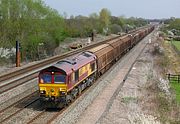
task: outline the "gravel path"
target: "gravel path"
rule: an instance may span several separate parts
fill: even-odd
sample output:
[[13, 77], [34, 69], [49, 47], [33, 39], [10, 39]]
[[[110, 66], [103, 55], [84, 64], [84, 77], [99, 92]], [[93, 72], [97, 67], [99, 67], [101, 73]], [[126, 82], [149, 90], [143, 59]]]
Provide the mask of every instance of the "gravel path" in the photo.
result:
[[89, 124], [96, 123], [99, 119], [102, 116], [110, 103], [108, 102], [114, 100], [112, 99], [115, 93], [116, 95], [122, 86], [123, 79], [126, 78], [126, 75], [134, 62], [140, 53], [147, 43], [148, 39], [152, 36], [148, 36], [130, 52], [125, 56], [104, 75], [84, 94], [74, 103], [65, 111], [52, 123], [65, 124], [80, 123], [84, 124], [91, 123]]

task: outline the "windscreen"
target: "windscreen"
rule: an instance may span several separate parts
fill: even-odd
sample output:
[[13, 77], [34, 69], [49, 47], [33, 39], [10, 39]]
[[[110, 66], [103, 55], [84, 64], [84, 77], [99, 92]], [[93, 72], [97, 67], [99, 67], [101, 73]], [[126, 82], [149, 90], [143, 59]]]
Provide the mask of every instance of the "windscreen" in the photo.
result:
[[52, 81], [52, 75], [50, 74], [42, 74], [40, 77], [40, 83], [51, 83]]
[[61, 74], [55, 74], [54, 77], [54, 83], [61, 84], [65, 83], [66, 81], [66, 76]]

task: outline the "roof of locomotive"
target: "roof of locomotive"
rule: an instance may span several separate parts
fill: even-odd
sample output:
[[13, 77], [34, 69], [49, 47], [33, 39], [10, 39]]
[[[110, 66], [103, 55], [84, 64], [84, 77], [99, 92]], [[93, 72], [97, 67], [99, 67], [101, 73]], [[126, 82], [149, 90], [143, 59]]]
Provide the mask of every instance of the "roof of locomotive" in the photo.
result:
[[77, 54], [75, 55], [62, 60], [51, 66], [51, 67], [55, 67], [59, 69], [64, 71], [66, 74], [66, 75], [70, 75], [69, 74], [73, 72], [71, 71], [75, 71], [81, 67], [95, 60], [96, 58], [97, 57], [93, 54], [89, 52], [82, 52], [84, 53]]

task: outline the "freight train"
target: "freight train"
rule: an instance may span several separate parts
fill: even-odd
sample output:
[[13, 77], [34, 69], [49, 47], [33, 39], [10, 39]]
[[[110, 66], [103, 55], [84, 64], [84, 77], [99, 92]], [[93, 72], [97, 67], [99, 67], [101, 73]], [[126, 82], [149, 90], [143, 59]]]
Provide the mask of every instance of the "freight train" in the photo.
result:
[[146, 27], [126, 35], [110, 41], [103, 44], [99, 46], [95, 47], [83, 52], [69, 57], [62, 60], [51, 66], [40, 71], [39, 76], [39, 92], [41, 100], [49, 107], [56, 107], [60, 108], [67, 105], [77, 97], [86, 88], [92, 85], [93, 82], [100, 76], [104, 73], [117, 61], [134, 46], [154, 29], [154, 26], [149, 26], [147, 27]]

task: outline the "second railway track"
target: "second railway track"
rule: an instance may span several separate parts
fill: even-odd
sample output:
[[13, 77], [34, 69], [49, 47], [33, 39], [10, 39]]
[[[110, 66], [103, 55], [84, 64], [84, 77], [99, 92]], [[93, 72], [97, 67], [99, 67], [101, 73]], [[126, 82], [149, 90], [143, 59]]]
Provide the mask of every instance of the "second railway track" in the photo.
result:
[[120, 37], [121, 36], [116, 36], [116, 37], [105, 40], [100, 42], [94, 43], [92, 44], [79, 49], [68, 52], [61, 55], [55, 56], [41, 61], [35, 64], [30, 65], [26, 67], [18, 69], [14, 71], [0, 75], [0, 83], [4, 82], [24, 74], [30, 72], [34, 70], [36, 70], [43, 67], [56, 62], [59, 61], [59, 60], [75, 54], [83, 51], [94, 47], [102, 44], [107, 42], [111, 40], [113, 40]]
[[37, 77], [38, 75], [39, 70], [40, 70], [60, 60], [75, 54], [86, 50], [102, 44], [108, 42], [108, 41], [116, 39], [120, 37], [121, 36], [117, 36], [117, 37], [112, 38], [99, 42], [83, 47], [83, 48], [68, 52], [61, 55], [55, 56], [48, 59], [43, 60], [35, 64], [33, 64], [29, 66], [7, 73], [0, 76], [0, 94], [20, 85], [27, 82], [28, 81], [33, 79]]

